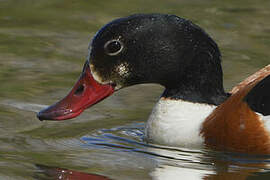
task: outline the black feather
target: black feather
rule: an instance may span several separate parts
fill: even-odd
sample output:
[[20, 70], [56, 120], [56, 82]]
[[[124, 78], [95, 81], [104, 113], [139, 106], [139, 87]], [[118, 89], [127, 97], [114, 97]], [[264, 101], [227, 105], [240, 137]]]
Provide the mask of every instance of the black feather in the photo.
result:
[[251, 109], [256, 112], [263, 114], [265, 116], [270, 115], [270, 75], [269, 75], [262, 80], [253, 88], [251, 90], [246, 96], [244, 99], [244, 101], [246, 101]]

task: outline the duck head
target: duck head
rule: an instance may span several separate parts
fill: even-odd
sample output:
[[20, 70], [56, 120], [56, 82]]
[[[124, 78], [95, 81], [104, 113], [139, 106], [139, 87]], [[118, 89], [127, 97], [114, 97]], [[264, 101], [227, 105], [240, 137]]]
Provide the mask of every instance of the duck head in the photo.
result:
[[158, 83], [166, 88], [162, 96], [169, 98], [183, 99], [195, 102], [203, 102], [213, 104], [218, 104], [224, 100], [225, 94], [223, 87], [220, 53], [216, 44], [201, 28], [189, 21], [174, 15], [154, 14], [140, 14], [114, 20], [99, 30], [93, 39], [89, 46], [89, 55], [79, 79], [69, 94], [61, 101], [39, 112], [37, 116], [41, 120], [61, 120], [73, 118], [79, 115], [85, 109], [95, 104], [122, 88], [136, 84], [147, 83]]

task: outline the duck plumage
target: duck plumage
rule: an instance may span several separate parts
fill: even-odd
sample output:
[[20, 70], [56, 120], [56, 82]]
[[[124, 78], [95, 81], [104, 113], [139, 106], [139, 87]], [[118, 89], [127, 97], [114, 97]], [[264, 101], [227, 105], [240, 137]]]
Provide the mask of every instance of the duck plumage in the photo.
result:
[[270, 154], [270, 140], [269, 131], [270, 124], [268, 118], [270, 114], [270, 65], [254, 74], [238, 85], [229, 93], [225, 92], [223, 86], [223, 74], [221, 66], [221, 55], [218, 47], [214, 40], [201, 28], [190, 21], [173, 15], [159, 14], [139, 14], [117, 19], [109, 23], [100, 29], [91, 42], [89, 47], [89, 55], [80, 78], [71, 91], [63, 100], [39, 112], [37, 116], [41, 120], [63, 120], [76, 117], [86, 109], [121, 89], [130, 86], [143, 83], [158, 83], [166, 88], [151, 114], [146, 126], [146, 140], [150, 142], [173, 146], [198, 146], [205, 145], [209, 147], [224, 150], [248, 153]]
[[270, 154], [270, 131], [269, 127], [270, 121], [270, 94], [269, 96], [270, 88], [270, 66], [268, 66], [259, 71], [241, 83], [232, 90], [232, 96], [214, 110], [205, 120], [202, 125], [201, 132], [200, 132], [204, 139], [205, 144], [214, 148], [247, 153], [266, 154]]

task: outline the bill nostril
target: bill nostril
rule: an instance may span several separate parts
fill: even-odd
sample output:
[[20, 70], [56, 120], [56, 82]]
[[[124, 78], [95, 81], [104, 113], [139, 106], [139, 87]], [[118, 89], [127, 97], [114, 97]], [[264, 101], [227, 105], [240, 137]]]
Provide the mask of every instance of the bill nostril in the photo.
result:
[[79, 86], [76, 90], [74, 94], [77, 95], [81, 95], [83, 93], [84, 89], [84, 85], [83, 84]]

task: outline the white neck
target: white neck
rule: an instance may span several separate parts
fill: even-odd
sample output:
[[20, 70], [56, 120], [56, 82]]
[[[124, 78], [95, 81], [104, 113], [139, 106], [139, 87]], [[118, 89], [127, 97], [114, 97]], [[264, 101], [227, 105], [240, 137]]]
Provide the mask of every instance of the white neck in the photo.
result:
[[162, 98], [157, 102], [147, 122], [146, 129], [146, 140], [149, 142], [166, 145], [172, 146], [193, 147], [197, 147], [202, 145], [203, 141], [202, 137], [199, 136], [201, 125], [205, 119], [217, 106], [211, 105], [198, 103], [194, 103], [181, 100], [174, 100]]

